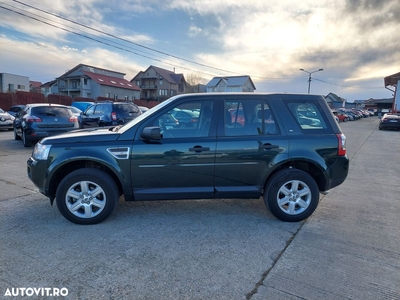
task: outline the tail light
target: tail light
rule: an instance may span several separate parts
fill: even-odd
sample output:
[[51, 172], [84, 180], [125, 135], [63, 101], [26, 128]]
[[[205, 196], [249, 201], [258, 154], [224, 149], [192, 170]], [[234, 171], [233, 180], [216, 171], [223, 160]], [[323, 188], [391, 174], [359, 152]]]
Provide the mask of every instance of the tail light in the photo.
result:
[[338, 156], [345, 156], [346, 154], [346, 138], [344, 134], [342, 133], [338, 134], [336, 134], [336, 135], [338, 139]]
[[112, 112], [111, 115], [112, 120], [115, 121], [117, 120], [117, 116], [116, 112]]
[[25, 119], [25, 121], [29, 123], [30, 121], [30, 123], [37, 122], [42, 122], [42, 119], [38, 117], [34, 116], [27, 116]]
[[72, 116], [69, 118], [69, 122], [74, 122], [72, 123], [77, 122], [78, 122], [78, 118], [76, 116]]

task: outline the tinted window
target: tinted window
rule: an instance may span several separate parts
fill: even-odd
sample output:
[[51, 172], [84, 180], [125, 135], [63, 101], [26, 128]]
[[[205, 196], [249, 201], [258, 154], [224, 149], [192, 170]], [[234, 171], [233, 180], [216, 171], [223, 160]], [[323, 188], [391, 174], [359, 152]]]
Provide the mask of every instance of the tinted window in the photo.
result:
[[293, 115], [295, 119], [303, 130], [322, 130], [327, 129], [326, 122], [324, 118], [324, 114], [321, 112], [321, 108], [314, 103], [293, 102], [287, 104], [290, 111]]
[[[163, 132], [164, 138], [176, 138], [199, 137], [208, 137], [211, 126], [211, 121], [213, 109], [213, 101], [200, 101], [198, 102], [192, 102], [188, 104], [182, 104], [172, 109], [155, 119], [152, 126], [160, 126]], [[177, 117], [174, 116], [175, 113], [181, 110], [185, 111], [189, 110], [193, 112], [194, 116], [195, 117], [188, 120], [182, 119], [179, 121]], [[182, 122], [190, 122], [190, 125], [187, 123]]]
[[90, 115], [94, 113], [94, 110], [96, 106], [94, 105], [92, 106], [91, 106], [86, 110], [85, 114]]
[[274, 134], [278, 133], [273, 115], [267, 103], [261, 100], [245, 100], [233, 101], [226, 100], [224, 106], [225, 113], [224, 120], [225, 136], [265, 135], [263, 134]]
[[51, 106], [44, 106], [42, 107], [33, 107], [31, 111], [31, 112], [33, 115], [44, 116], [50, 116], [65, 117], [69, 117], [72, 115], [71, 111], [67, 108]]
[[125, 104], [114, 104], [114, 111], [119, 114], [126, 114], [133, 113], [137, 113], [140, 111], [138, 107], [136, 105], [127, 103]]

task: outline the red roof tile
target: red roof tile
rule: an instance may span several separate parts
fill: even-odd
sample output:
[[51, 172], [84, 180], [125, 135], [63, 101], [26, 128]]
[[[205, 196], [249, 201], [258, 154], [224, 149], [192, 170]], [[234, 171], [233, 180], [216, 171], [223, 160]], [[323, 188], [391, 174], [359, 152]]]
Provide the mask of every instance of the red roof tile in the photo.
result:
[[83, 73], [99, 84], [102, 85], [117, 87], [125, 89], [135, 90], [139, 91], [141, 90], [138, 86], [133, 83], [132, 83], [125, 79], [99, 74], [94, 73], [85, 71], [82, 71]]

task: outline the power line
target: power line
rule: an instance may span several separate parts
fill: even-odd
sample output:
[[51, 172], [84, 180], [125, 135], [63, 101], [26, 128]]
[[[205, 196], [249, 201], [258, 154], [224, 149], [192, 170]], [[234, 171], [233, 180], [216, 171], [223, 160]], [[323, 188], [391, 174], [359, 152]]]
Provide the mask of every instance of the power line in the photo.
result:
[[[81, 37], [106, 45], [114, 48], [134, 54], [148, 59], [158, 61], [162, 63], [170, 65], [174, 67], [177, 67], [191, 71], [193, 71], [192, 69], [185, 67], [176, 65], [156, 58], [145, 55], [117, 46], [86, 35], [58, 26], [31, 16], [24, 14], [24, 13], [13, 10], [0, 5], [0, 8], [10, 11], [23, 16], [34, 20], [45, 24], [52, 27], [62, 30]], [[212, 74], [204, 73], [206, 72], [198, 72], [209, 76], [213, 76]]]
[[229, 73], [238, 74], [238, 73], [218, 68], [213, 67], [200, 63], [190, 60], [173, 55], [159, 50], [154, 49], [126, 39], [117, 36], [97, 29], [78, 22], [70, 20], [64, 17], [27, 4], [17, 0], [12, 0], [15, 2], [28, 7], [42, 12], [56, 17], [66, 21], [83, 27], [116, 39], [126, 42], [151, 51], [180, 60], [187, 62], [204, 67], [213, 69], [219, 71], [221, 71]]
[[327, 84], [338, 86], [349, 88], [353, 88], [366, 89], [382, 89], [385, 87], [369, 87], [355, 86], [339, 84], [329, 82], [313, 77], [313, 80], [319, 81]]

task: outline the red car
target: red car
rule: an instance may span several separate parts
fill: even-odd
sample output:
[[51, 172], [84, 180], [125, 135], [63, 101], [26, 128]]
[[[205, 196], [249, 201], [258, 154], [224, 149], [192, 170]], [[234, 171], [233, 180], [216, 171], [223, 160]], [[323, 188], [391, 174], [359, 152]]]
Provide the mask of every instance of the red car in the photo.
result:
[[338, 117], [340, 123], [341, 122], [346, 122], [348, 120], [348, 116], [344, 114], [341, 112], [336, 111], [332, 111], [334, 115]]

